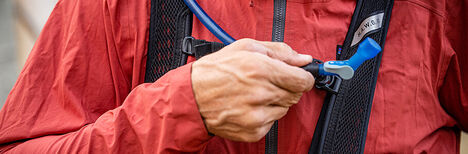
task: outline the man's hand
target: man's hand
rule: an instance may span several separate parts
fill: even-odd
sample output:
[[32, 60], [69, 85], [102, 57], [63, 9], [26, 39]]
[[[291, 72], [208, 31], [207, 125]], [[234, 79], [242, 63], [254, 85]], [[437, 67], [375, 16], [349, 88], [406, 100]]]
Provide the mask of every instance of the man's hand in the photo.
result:
[[215, 53], [208, 55], [193, 63], [191, 77], [196, 101], [208, 131], [218, 136], [228, 139], [236, 141], [254, 142], [260, 140], [269, 131], [275, 120], [279, 119], [285, 115], [290, 107], [298, 102], [303, 92], [310, 91], [314, 84], [314, 80], [313, 75], [296, 66], [302, 66], [312, 62], [312, 57], [298, 54], [287, 45], [283, 43], [265, 42], [256, 41], [251, 39], [241, 39]]

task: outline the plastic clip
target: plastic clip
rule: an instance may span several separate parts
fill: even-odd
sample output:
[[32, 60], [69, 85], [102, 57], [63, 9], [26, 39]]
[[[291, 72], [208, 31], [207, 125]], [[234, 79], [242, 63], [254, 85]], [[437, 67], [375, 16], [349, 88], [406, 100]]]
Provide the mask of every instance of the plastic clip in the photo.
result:
[[335, 75], [331, 75], [333, 76], [318, 76], [316, 79], [315, 84], [316, 88], [325, 90], [326, 91], [331, 93], [336, 94], [339, 92], [339, 88], [341, 84], [342, 80], [341, 78]]
[[[339, 84], [341, 84], [341, 78], [335, 75], [320, 75], [317, 73], [318, 74], [314, 74], [315, 78], [315, 87], [319, 89], [322, 89], [326, 91], [334, 94], [338, 93], [339, 88]], [[323, 64], [323, 61], [317, 59], [313, 59], [312, 65], [313, 64]], [[338, 85], [336, 84], [337, 82], [338, 84]]]
[[185, 54], [193, 56], [194, 55], [193, 48], [193, 44], [192, 46], [194, 38], [190, 36], [188, 36], [184, 38], [182, 42], [182, 52]]

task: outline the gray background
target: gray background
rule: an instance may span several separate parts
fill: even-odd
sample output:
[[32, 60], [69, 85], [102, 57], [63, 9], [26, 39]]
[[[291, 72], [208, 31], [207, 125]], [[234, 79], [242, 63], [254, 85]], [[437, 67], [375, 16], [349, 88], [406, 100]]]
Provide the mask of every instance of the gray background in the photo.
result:
[[9, 93], [15, 82], [19, 72], [19, 66], [17, 62], [17, 58], [15, 50], [15, 37], [13, 27], [13, 9], [11, 0], [0, 0], [0, 60], [0, 108], [4, 104]]

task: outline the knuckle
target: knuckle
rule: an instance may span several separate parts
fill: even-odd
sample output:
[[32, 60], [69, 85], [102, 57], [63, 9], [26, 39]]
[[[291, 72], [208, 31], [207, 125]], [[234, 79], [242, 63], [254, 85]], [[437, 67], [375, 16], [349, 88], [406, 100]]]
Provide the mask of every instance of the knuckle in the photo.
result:
[[237, 44], [241, 50], [242, 49], [246, 50], [250, 48], [251, 48], [252, 44], [256, 42], [252, 39], [246, 38], [242, 39], [241, 39], [237, 41]]
[[265, 120], [264, 116], [262, 116], [264, 115], [260, 113], [256, 113], [259, 111], [251, 111], [251, 112], [247, 114], [249, 115], [248, 118], [244, 124], [245, 124], [244, 126], [248, 129], [257, 129], [257, 128], [262, 126], [264, 124]]
[[312, 89], [314, 84], [315, 84], [315, 78], [311, 75], [310, 79], [308, 81], [309, 84], [307, 86], [307, 91], [311, 90]]
[[289, 50], [292, 48], [290, 46], [283, 42], [279, 42], [278, 45], [279, 49], [282, 50]]
[[308, 81], [304, 80], [302, 81], [305, 81], [297, 85], [300, 90], [303, 91], [307, 89], [307, 84], [303, 84]]
[[302, 95], [302, 93], [295, 93], [292, 97], [290, 101], [291, 101], [292, 104], [297, 104], [299, 102]]
[[262, 139], [263, 136], [255, 135], [257, 134], [250, 134], [245, 136], [244, 136], [243, 140], [246, 142], [257, 142]]
[[297, 60], [293, 58], [295, 57], [289, 56], [291, 54], [288, 54], [288, 56], [283, 57], [283, 61], [288, 64], [291, 64]]
[[[275, 92], [271, 92], [274, 90], [270, 88], [267, 87], [269, 86], [262, 85], [260, 86], [256, 86], [248, 89], [248, 90], [252, 96], [252, 98], [251, 100], [257, 104], [266, 104], [274, 101], [277, 97], [274, 96], [277, 96]], [[267, 84], [269, 84], [268, 82]]]
[[255, 40], [248, 38], [241, 38], [243, 39], [239, 39], [238, 42], [249, 43], [247, 42], [252, 42]]
[[[302, 95], [302, 93], [292, 93], [294, 94], [290, 94], [281, 101], [285, 102], [283, 104], [287, 105], [289, 107], [292, 105], [297, 104], [299, 101]], [[284, 112], [287, 112], [287, 110], [284, 110]]]
[[[298, 81], [301, 83], [305, 83], [308, 79], [308, 78], [304, 73], [303, 75], [299, 75], [298, 77]], [[303, 84], [302, 84], [300, 85], [305, 85]]]
[[249, 88], [243, 90], [251, 92], [251, 94], [256, 94], [264, 92], [263, 90], [262, 92], [262, 88], [261, 84], [265, 77], [266, 76], [264, 72], [256, 70], [257, 69], [249, 69], [251, 70], [246, 70], [246, 71], [239, 74], [239, 81], [243, 83], [244, 84], [248, 84]]
[[265, 134], [263, 134], [263, 131], [259, 131], [261, 130], [257, 131], [253, 136], [255, 136], [253, 138], [255, 142], [256, 142], [262, 139]]
[[289, 109], [290, 108], [284, 108], [286, 109], [282, 110], [280, 114], [280, 118], [285, 116], [287, 113]]
[[[310, 81], [310, 85], [315, 85], [315, 78], [312, 78]], [[310, 86], [310, 88], [313, 88], [313, 86]], [[309, 88], [309, 90], [310, 90], [310, 89]]]
[[263, 128], [259, 128], [261, 127], [254, 129], [249, 135], [248, 140], [247, 138], [248, 142], [256, 142], [262, 139], [265, 134], [263, 130]]
[[302, 77], [296, 77], [295, 80], [293, 80], [289, 81], [288, 90], [289, 88], [290, 92], [296, 93], [297, 92], [304, 92], [307, 86], [307, 82], [305, 80], [299, 79]]
[[264, 73], [262, 72], [264, 71], [259, 70], [258, 67], [254, 66], [250, 67], [252, 68], [246, 70], [244, 73], [244, 74], [246, 78], [250, 78], [254, 79], [262, 77]]
[[263, 117], [261, 116], [257, 116], [259, 115], [255, 116], [255, 115], [251, 117], [251, 121], [250, 125], [255, 128], [260, 127], [258, 126], [262, 126], [265, 121]]
[[311, 76], [308, 74], [306, 74], [307, 72], [303, 73], [302, 75], [298, 75], [297, 78], [297, 80], [295, 80], [299, 83], [295, 84], [301, 89], [305, 89], [304, 90], [308, 88], [309, 84], [306, 83], [310, 83], [312, 79], [313, 81], [314, 79], [309, 77]]

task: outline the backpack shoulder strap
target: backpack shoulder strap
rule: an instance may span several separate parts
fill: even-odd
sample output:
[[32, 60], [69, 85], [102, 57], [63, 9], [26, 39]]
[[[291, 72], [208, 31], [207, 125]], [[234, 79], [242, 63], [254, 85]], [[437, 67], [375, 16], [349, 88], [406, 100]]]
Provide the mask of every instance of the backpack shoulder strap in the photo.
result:
[[185, 37], [191, 35], [192, 29], [192, 13], [182, 0], [151, 0], [151, 4], [149, 36], [147, 57], [145, 77], [145, 82], [154, 82], [166, 73], [173, 69], [185, 64], [187, 59], [187, 55], [182, 53], [182, 42]]
[[[326, 97], [315, 131], [309, 151], [309, 153], [363, 153], [364, 149], [368, 125], [374, 93], [377, 77], [382, 56], [381, 52], [377, 57], [367, 61], [356, 70], [355, 75], [351, 80], [342, 80], [335, 76], [334, 83], [330, 85], [329, 89], [333, 89], [333, 92], [329, 92]], [[388, 28], [393, 5], [393, 0], [357, 0], [355, 10], [344, 42], [342, 46], [338, 46], [337, 53], [337, 60], [342, 60], [349, 59], [357, 50], [358, 44], [366, 37], [372, 37], [383, 49]]]
[[183, 0], [151, 0], [151, 4], [149, 36], [145, 77], [145, 82], [154, 82], [169, 71], [185, 64], [189, 55], [195, 56], [197, 60], [203, 56], [216, 51], [225, 46], [223, 43], [211, 42], [195, 39], [191, 37], [192, 29], [193, 15]]

